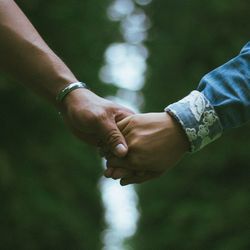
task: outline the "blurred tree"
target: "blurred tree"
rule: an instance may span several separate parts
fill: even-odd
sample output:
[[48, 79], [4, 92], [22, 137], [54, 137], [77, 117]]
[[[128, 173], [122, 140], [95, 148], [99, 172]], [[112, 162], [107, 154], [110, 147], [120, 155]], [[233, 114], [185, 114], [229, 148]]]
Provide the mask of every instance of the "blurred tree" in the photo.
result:
[[[200, 152], [187, 157], [175, 168], [171, 170], [168, 174], [157, 181], [145, 184], [139, 188], [142, 214], [138, 232], [134, 239], [134, 250], [167, 250], [210, 249], [217, 250], [243, 250], [250, 249], [250, 232], [249, 219], [250, 211], [249, 182], [250, 142], [249, 125], [240, 128], [223, 135], [223, 138], [212, 144]], [[199, 81], [204, 74], [227, 61], [237, 54], [250, 37], [247, 18], [250, 5], [249, 1], [223, 0], [207, 0], [203, 1], [193, 0], [188, 1], [180, 0], [157, 0], [147, 7], [147, 12], [151, 19], [153, 25], [148, 45], [150, 52], [148, 80], [144, 91], [146, 99], [145, 111], [160, 111], [170, 103], [180, 99], [197, 87]]]
[[[1, 191], [0, 222], [0, 235], [1, 249], [54, 249], [100, 249], [100, 233], [103, 226], [102, 217], [102, 210], [97, 183], [99, 178], [102, 173], [100, 161], [94, 150], [75, 139], [66, 129], [56, 111], [46, 103], [28, 90], [17, 84], [18, 80], [11, 80], [1, 72], [0, 101], [1, 106], [0, 117], [1, 122], [0, 141], [0, 187]], [[56, 1], [29, 0], [25, 1], [16, 1], [21, 7], [48, 43], [66, 62], [79, 79], [86, 81], [93, 90], [100, 94], [107, 94], [110, 90], [102, 87], [98, 78], [98, 71], [101, 65], [104, 50], [112, 40], [112, 28], [108, 23], [106, 16], [106, 8], [109, 1], [104, 0], [94, 4], [91, 0]]]

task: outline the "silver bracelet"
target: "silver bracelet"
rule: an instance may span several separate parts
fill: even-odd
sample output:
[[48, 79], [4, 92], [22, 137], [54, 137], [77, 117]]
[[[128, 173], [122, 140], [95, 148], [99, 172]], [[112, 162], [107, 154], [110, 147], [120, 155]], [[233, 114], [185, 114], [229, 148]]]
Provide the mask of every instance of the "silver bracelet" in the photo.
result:
[[81, 82], [75, 82], [70, 84], [59, 92], [56, 98], [57, 103], [58, 102], [62, 102], [65, 97], [71, 92], [76, 89], [83, 88], [87, 88], [87, 85], [85, 83]]

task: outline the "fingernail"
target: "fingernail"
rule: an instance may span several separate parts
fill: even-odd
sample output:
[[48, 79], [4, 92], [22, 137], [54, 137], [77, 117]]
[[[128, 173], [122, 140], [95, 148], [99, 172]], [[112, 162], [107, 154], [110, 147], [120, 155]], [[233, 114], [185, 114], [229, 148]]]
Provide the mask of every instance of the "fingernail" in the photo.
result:
[[122, 144], [118, 144], [115, 148], [115, 152], [113, 152], [117, 155], [116, 156], [120, 157], [125, 156], [127, 152], [127, 148]]

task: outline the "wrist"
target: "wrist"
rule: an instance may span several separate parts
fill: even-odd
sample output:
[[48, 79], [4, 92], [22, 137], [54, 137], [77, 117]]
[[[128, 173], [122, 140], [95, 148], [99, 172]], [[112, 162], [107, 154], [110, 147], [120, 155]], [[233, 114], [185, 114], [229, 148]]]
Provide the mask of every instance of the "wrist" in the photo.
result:
[[77, 82], [79, 81], [72, 75], [61, 75], [57, 76], [48, 76], [48, 79], [44, 79], [47, 83], [46, 89], [43, 91], [46, 98], [59, 110], [61, 110], [63, 106], [63, 103], [58, 101], [57, 102], [57, 97], [60, 92], [72, 83]]
[[178, 145], [180, 151], [184, 153], [183, 154], [189, 151], [190, 149], [190, 144], [188, 138], [180, 124], [174, 117], [167, 113], [166, 112], [169, 122], [169, 123], [172, 128], [172, 132], [175, 136], [175, 144]]
[[68, 110], [72, 109], [72, 107], [76, 107], [85, 100], [91, 91], [85, 88], [77, 88], [71, 91], [65, 96], [61, 102], [58, 102], [59, 107], [60, 111], [64, 112]]
[[[77, 82], [72, 82], [68, 84], [58, 92], [55, 99], [56, 99], [56, 103], [57, 103], [60, 110], [62, 111], [68, 108], [66, 107], [70, 105], [71, 105], [72, 101], [73, 103], [79, 100], [81, 101], [83, 100], [82, 96], [83, 92], [81, 91], [76, 91], [78, 90], [87, 89], [87, 85], [86, 84], [82, 82], [76, 81]], [[78, 97], [81, 95], [81, 98]]]

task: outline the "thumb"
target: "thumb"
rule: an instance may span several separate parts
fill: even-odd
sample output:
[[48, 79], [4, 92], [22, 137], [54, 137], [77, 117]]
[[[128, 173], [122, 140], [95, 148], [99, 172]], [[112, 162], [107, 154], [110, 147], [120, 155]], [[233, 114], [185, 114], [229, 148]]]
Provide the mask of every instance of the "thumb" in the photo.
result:
[[110, 119], [112, 120], [107, 121], [107, 119], [105, 123], [102, 123], [101, 130], [102, 130], [101, 134], [103, 135], [102, 138], [103, 138], [102, 143], [106, 150], [107, 151], [111, 152], [114, 155], [120, 158], [126, 156], [126, 155], [128, 152], [128, 147], [125, 139], [123, 135], [117, 126], [115, 119]]
[[115, 156], [120, 157], [125, 157], [128, 152], [128, 147], [125, 139], [121, 132], [118, 128], [116, 124], [114, 124], [114, 126], [108, 133], [107, 141], [108, 145], [107, 145], [110, 150]]
[[126, 156], [128, 152], [128, 147], [125, 139], [121, 132], [118, 128], [116, 123], [115, 120], [107, 125], [106, 126], [106, 134], [104, 143], [107, 148], [116, 156], [120, 158]]

